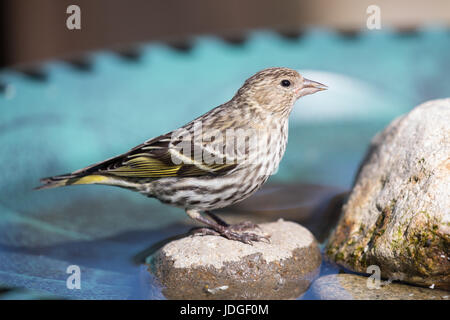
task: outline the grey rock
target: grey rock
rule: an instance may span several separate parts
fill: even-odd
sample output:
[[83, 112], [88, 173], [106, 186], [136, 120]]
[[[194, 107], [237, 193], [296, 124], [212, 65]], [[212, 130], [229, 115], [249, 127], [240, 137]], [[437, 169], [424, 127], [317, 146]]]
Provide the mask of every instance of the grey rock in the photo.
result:
[[[450, 293], [446, 291], [435, 289], [429, 289], [403, 284], [381, 281], [380, 285], [375, 287], [371, 279], [362, 276], [350, 274], [334, 274], [321, 277], [312, 283], [310, 291], [316, 298], [324, 300], [450, 300]], [[368, 287], [368, 280], [370, 283]]]
[[357, 176], [355, 184], [347, 202], [343, 207], [343, 212], [338, 224], [327, 245], [327, 255], [340, 265], [358, 272], [365, 273], [369, 265], [376, 265], [380, 267], [382, 276], [424, 286], [433, 286], [450, 290], [450, 110], [450, 99], [429, 101], [417, 107], [407, 114], [395, 120], [383, 131], [376, 136]]
[[168, 243], [157, 252], [151, 259], [150, 268], [162, 286], [164, 296], [171, 299], [293, 299], [298, 297], [307, 290], [312, 279], [317, 275], [321, 262], [321, 257], [317, 242], [312, 234], [305, 228], [295, 223], [280, 219], [276, 222], [261, 224], [262, 232], [271, 235], [271, 243], [257, 242], [251, 245], [229, 240], [219, 236], [209, 236], [193, 235]]

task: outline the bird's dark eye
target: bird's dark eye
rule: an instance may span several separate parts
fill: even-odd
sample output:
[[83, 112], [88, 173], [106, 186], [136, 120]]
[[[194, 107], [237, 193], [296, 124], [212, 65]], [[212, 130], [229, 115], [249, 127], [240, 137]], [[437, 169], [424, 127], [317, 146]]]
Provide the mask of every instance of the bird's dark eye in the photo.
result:
[[291, 84], [292, 83], [288, 80], [282, 80], [281, 83], [282, 86], [285, 87], [289, 87]]

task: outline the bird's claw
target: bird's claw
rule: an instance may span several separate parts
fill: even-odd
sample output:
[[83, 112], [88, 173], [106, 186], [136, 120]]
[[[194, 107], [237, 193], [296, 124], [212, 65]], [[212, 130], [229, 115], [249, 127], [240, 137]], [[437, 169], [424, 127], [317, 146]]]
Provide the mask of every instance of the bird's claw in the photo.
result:
[[259, 235], [255, 233], [243, 232], [236, 232], [232, 225], [219, 231], [209, 228], [201, 228], [194, 230], [194, 234], [203, 236], [208, 235], [219, 235], [231, 240], [239, 241], [243, 243], [252, 245], [254, 241], [255, 243], [260, 241], [270, 244], [270, 235]]
[[206, 236], [207, 235], [214, 235], [218, 236], [221, 234], [213, 229], [204, 227], [202, 228], [196, 228], [191, 230], [191, 234], [194, 235]]
[[227, 228], [221, 235], [227, 238], [228, 239], [242, 242], [248, 244], [252, 245], [254, 243], [252, 242], [257, 242], [265, 240], [267, 243], [271, 243], [270, 242], [269, 236], [265, 235], [259, 235], [255, 233], [245, 232], [235, 232], [233, 228]]
[[244, 221], [236, 224], [230, 225], [229, 224], [229, 228], [234, 231], [244, 231], [257, 229], [261, 231], [262, 231], [261, 227], [259, 225], [255, 224], [250, 221]]

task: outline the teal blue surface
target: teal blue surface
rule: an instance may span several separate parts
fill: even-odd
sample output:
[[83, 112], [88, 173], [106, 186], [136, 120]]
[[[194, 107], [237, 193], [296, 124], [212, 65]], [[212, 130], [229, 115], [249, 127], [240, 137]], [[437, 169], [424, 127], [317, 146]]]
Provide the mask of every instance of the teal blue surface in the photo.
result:
[[[325, 30], [313, 30], [296, 40], [282, 38], [272, 32], [256, 32], [241, 46], [232, 45], [212, 37], [197, 38], [190, 52], [176, 51], [162, 44], [144, 45], [139, 61], [128, 61], [110, 52], [91, 53], [93, 70], [85, 72], [75, 70], [68, 64], [56, 61], [41, 65], [49, 78], [45, 81], [34, 81], [12, 70], [0, 71], [0, 81], [7, 85], [0, 99], [0, 157], [2, 165], [0, 175], [0, 285], [27, 288], [44, 294], [73, 298], [125, 298], [160, 297], [153, 286], [142, 288], [142, 269], [129, 261], [134, 254], [179, 231], [169, 227], [184, 216], [181, 210], [168, 207], [129, 191], [109, 187], [87, 186], [32, 192], [40, 177], [69, 172], [123, 152], [149, 138], [176, 128], [214, 107], [230, 99], [246, 78], [261, 69], [274, 66], [284, 66], [299, 70], [308, 77], [328, 85], [330, 90], [300, 99], [291, 117], [288, 149], [277, 174], [270, 178], [271, 182], [312, 183], [350, 187], [359, 163], [373, 135], [395, 118], [426, 100], [448, 97], [450, 93], [450, 34], [447, 30], [425, 29], [413, 35], [403, 35], [386, 31], [364, 32], [352, 39]], [[67, 290], [65, 283], [67, 276], [65, 270], [71, 264], [81, 265], [84, 290]]]

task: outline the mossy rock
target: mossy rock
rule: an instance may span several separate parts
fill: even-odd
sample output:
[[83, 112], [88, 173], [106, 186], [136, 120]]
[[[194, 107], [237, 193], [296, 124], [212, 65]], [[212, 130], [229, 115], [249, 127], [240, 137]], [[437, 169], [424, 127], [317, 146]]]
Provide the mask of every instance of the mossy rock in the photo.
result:
[[359, 171], [355, 184], [347, 202], [343, 207], [343, 213], [337, 227], [329, 239], [326, 250], [328, 257], [340, 265], [357, 272], [366, 273], [369, 265], [379, 265], [383, 277], [425, 286], [433, 286], [450, 290], [450, 129], [450, 98], [428, 102], [417, 107], [408, 114], [395, 120], [382, 132], [375, 137], [368, 153]]

